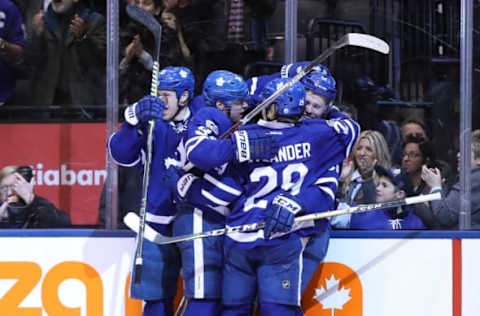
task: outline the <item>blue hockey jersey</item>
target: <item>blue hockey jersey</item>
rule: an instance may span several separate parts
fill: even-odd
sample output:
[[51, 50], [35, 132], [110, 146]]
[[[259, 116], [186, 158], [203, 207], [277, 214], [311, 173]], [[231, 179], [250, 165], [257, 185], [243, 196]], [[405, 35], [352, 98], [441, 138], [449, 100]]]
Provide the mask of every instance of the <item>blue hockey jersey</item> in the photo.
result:
[[[234, 153], [234, 147], [230, 138], [223, 140], [217, 139], [231, 127], [233, 123], [222, 111], [212, 107], [203, 107], [190, 122], [188, 130], [188, 138], [185, 143], [187, 158], [197, 167], [207, 172], [188, 184], [188, 188], [184, 187], [185, 194], [184, 198], [192, 205], [201, 209], [208, 214], [225, 216], [229, 214], [228, 202], [221, 201], [217, 196], [224, 194], [234, 193], [233, 200], [240, 194], [240, 188], [235, 182], [228, 178], [223, 178], [224, 172], [229, 162], [233, 159]], [[217, 190], [221, 190], [219, 195]]]
[[[171, 234], [169, 225], [173, 220], [176, 212], [173, 200], [174, 198], [173, 193], [162, 183], [161, 176], [170, 165], [181, 167], [185, 164], [186, 156], [181, 143], [186, 134], [189, 120], [200, 110], [194, 106], [189, 106], [190, 114], [185, 120], [176, 122], [168, 122], [161, 120], [156, 120], [153, 134], [152, 151], [152, 161], [150, 167], [150, 177], [147, 196], [146, 217], [146, 221], [152, 226], [163, 234]], [[112, 158], [120, 165], [128, 167], [142, 167], [145, 161], [147, 137], [145, 132], [142, 134], [138, 128], [125, 122], [119, 131], [112, 135], [108, 143], [109, 152]]]
[[212, 107], [203, 107], [195, 116], [189, 124], [188, 131], [188, 139], [185, 143], [186, 152], [188, 160], [192, 162], [197, 167], [208, 172], [216, 167], [220, 167], [234, 158], [235, 150], [234, 144], [229, 137], [223, 140], [217, 139], [228, 130], [233, 124], [231, 120], [219, 109]]

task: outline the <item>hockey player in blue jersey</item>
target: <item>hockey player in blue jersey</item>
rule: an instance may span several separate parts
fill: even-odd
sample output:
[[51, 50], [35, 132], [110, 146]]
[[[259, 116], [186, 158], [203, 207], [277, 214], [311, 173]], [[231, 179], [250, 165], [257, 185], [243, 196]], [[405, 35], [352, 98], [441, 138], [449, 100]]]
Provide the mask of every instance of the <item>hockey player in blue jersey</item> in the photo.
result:
[[[195, 84], [193, 75], [187, 67], [166, 67], [160, 71], [158, 78], [158, 97], [146, 96], [125, 110], [126, 121], [122, 124], [121, 129], [110, 137], [108, 145], [110, 154], [117, 163], [123, 166], [142, 166], [144, 154], [146, 150], [146, 134], [148, 120], [155, 120], [152, 149], [151, 174], [146, 207], [146, 222], [163, 234], [172, 235], [172, 222], [176, 212], [171, 191], [160, 181], [166, 169], [166, 163], [175, 158], [177, 162], [186, 159], [176, 150], [190, 118], [198, 110], [189, 106]], [[173, 315], [173, 299], [176, 293], [176, 286], [180, 265], [180, 256], [176, 245], [156, 245], [145, 240], [143, 252], [143, 271], [139, 285], [132, 282], [130, 290], [131, 297], [146, 301], [143, 314], [145, 316]]]
[[[247, 144], [250, 150], [246, 156], [236, 154], [241, 151], [235, 138], [217, 139], [231, 127], [233, 123], [241, 119], [243, 113], [248, 106], [245, 101], [248, 93], [245, 81], [239, 76], [228, 71], [218, 70], [209, 74], [204, 83], [202, 98], [207, 106], [202, 108], [190, 122], [188, 130], [188, 137], [185, 141], [186, 157], [196, 166], [207, 172], [201, 178], [188, 173], [179, 180], [179, 197], [189, 204], [180, 204], [174, 224], [174, 235], [190, 234], [225, 227], [224, 217], [229, 211], [225, 205], [212, 206], [219, 202], [214, 191], [206, 189], [205, 183], [219, 183], [218, 178], [222, 177], [223, 172], [230, 161], [244, 161], [241, 159], [271, 159], [278, 148], [272, 143], [268, 143], [268, 137], [260, 139], [249, 137], [241, 144]], [[219, 315], [221, 306], [221, 295], [223, 259], [223, 236], [180, 243], [178, 246], [181, 251], [184, 283], [184, 295], [189, 299], [183, 315]], [[196, 194], [186, 195], [193, 183], [196, 189], [190, 190]], [[223, 185], [232, 192], [237, 192], [235, 188]], [[175, 187], [178, 182], [174, 180]]]
[[[345, 119], [349, 117], [342, 113], [332, 104], [336, 97], [336, 83], [328, 68], [322, 67], [322, 71], [313, 71], [300, 80], [306, 91], [306, 101], [303, 119], [315, 118], [332, 119]], [[327, 220], [319, 220], [317, 223], [318, 230], [316, 235], [309, 238], [303, 256], [302, 293], [308, 285], [309, 281], [327, 253], [329, 243], [330, 231], [330, 226]], [[341, 168], [341, 164], [337, 164], [330, 166], [317, 182], [317, 190], [311, 188], [311, 193], [319, 196], [319, 201], [324, 202], [317, 205], [317, 212], [335, 209], [335, 200]], [[302, 65], [300, 63], [294, 71], [296, 73]]]
[[[306, 90], [304, 119], [311, 118], [323, 118], [325, 119], [345, 117], [338, 109], [332, 106], [336, 96], [336, 83], [328, 68], [320, 65], [315, 68], [315, 70], [300, 80]], [[326, 254], [328, 248], [330, 232], [330, 225], [324, 225], [318, 224], [318, 234], [314, 237], [310, 238], [304, 252], [303, 260], [302, 291], [307, 287], [309, 281]], [[252, 100], [254, 105], [262, 101], [259, 96], [262, 88], [271, 80], [279, 77], [286, 78], [291, 78], [298, 74], [298, 73], [311, 62], [305, 61], [298, 62], [284, 65], [279, 73], [264, 76], [254, 77], [248, 80], [250, 91], [250, 100]], [[319, 198], [326, 202], [319, 206], [319, 210], [329, 210], [334, 209], [335, 196], [338, 188], [338, 180], [340, 172], [341, 164], [331, 166], [323, 177], [318, 186], [319, 191], [313, 193], [326, 196]]]
[[[302, 256], [306, 240], [304, 237], [315, 235], [318, 230], [312, 221], [293, 226], [294, 217], [308, 212], [317, 212], [317, 204], [323, 204], [317, 193], [319, 181], [331, 165], [340, 164], [352, 148], [359, 130], [358, 124], [348, 119], [340, 119], [327, 121], [313, 119], [299, 121], [303, 113], [305, 92], [303, 86], [297, 83], [280, 96], [263, 114], [264, 120], [260, 120], [257, 124], [244, 127], [235, 137], [242, 137], [242, 133], [256, 133], [260, 135], [270, 135], [279, 142], [279, 150], [271, 162], [247, 162], [236, 168], [229, 166], [221, 183], [211, 183], [212, 188], [223, 205], [233, 202], [233, 208], [227, 219], [227, 227], [266, 221], [266, 228], [255, 232], [238, 232], [227, 235], [225, 239], [225, 264], [223, 276], [223, 295], [224, 315], [248, 314], [252, 312], [254, 299], [258, 297], [260, 313], [270, 315], [295, 315], [301, 312], [300, 308], [302, 261]], [[275, 79], [266, 86], [261, 97], [266, 98], [288, 81], [284, 79]], [[225, 179], [229, 179], [228, 186], [236, 190], [224, 189]], [[240, 184], [240, 188], [230, 183]]]

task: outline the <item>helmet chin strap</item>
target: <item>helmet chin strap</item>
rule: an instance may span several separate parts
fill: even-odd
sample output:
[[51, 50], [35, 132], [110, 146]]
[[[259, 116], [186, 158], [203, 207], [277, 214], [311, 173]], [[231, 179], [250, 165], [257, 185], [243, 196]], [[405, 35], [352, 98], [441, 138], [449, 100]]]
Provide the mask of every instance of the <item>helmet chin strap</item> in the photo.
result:
[[175, 114], [173, 116], [172, 121], [181, 121], [185, 119], [190, 115], [190, 111], [188, 106], [188, 98], [186, 98], [182, 103], [182, 99], [183, 95], [178, 98], [177, 110]]
[[289, 123], [297, 123], [299, 120], [299, 116], [292, 117], [288, 117], [280, 116], [277, 115], [276, 121], [277, 120], [278, 122]]
[[186, 101], [181, 104], [179, 101], [177, 110], [172, 120], [175, 121], [181, 121], [185, 119], [190, 115], [190, 111]]

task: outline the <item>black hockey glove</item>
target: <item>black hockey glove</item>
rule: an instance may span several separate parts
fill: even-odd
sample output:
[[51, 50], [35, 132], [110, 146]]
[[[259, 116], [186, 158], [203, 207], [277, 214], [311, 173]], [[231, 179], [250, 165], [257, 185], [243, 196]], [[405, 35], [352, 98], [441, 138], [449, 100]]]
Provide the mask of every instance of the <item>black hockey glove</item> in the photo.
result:
[[287, 193], [281, 193], [276, 196], [273, 200], [271, 204], [266, 210], [266, 218], [265, 222], [264, 235], [265, 239], [269, 239], [273, 233], [286, 232], [290, 231], [293, 227], [295, 216], [299, 213], [303, 211], [303, 207], [298, 199], [292, 196]]
[[233, 133], [231, 137], [236, 147], [236, 160], [241, 163], [245, 162], [260, 161], [269, 161], [277, 154], [279, 147], [278, 142], [270, 135], [268, 135], [260, 131], [252, 131], [240, 130]]

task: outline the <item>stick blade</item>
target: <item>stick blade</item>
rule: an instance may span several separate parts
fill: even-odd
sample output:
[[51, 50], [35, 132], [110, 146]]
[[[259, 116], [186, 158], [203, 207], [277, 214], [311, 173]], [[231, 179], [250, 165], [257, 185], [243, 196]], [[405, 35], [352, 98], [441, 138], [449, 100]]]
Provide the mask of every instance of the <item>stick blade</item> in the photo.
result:
[[[170, 241], [172, 237], [163, 236], [163, 235], [156, 231], [150, 226], [147, 224], [145, 224], [144, 233], [144, 239], [156, 244], [164, 244], [173, 243]], [[139, 230], [140, 222], [140, 218], [137, 214], [133, 212], [129, 212], [123, 219], [124, 224], [130, 229], [138, 234]]]
[[126, 6], [126, 11], [130, 18], [143, 25], [152, 33], [157, 40], [160, 38], [162, 30], [162, 26], [154, 16], [150, 13], [144, 10], [136, 5], [130, 4]]
[[357, 33], [349, 33], [345, 35], [347, 36], [346, 41], [348, 45], [357, 46], [366, 48], [371, 49], [384, 54], [388, 54], [390, 50], [389, 45], [384, 41], [376, 37], [367, 34]]
[[[138, 215], [137, 214], [133, 212], [129, 212], [123, 219], [124, 224], [130, 229], [136, 233], [138, 234], [139, 230], [140, 223], [140, 219]], [[144, 235], [144, 239], [146, 239], [152, 242], [154, 242], [156, 233], [151, 227], [146, 224], [145, 227]]]

